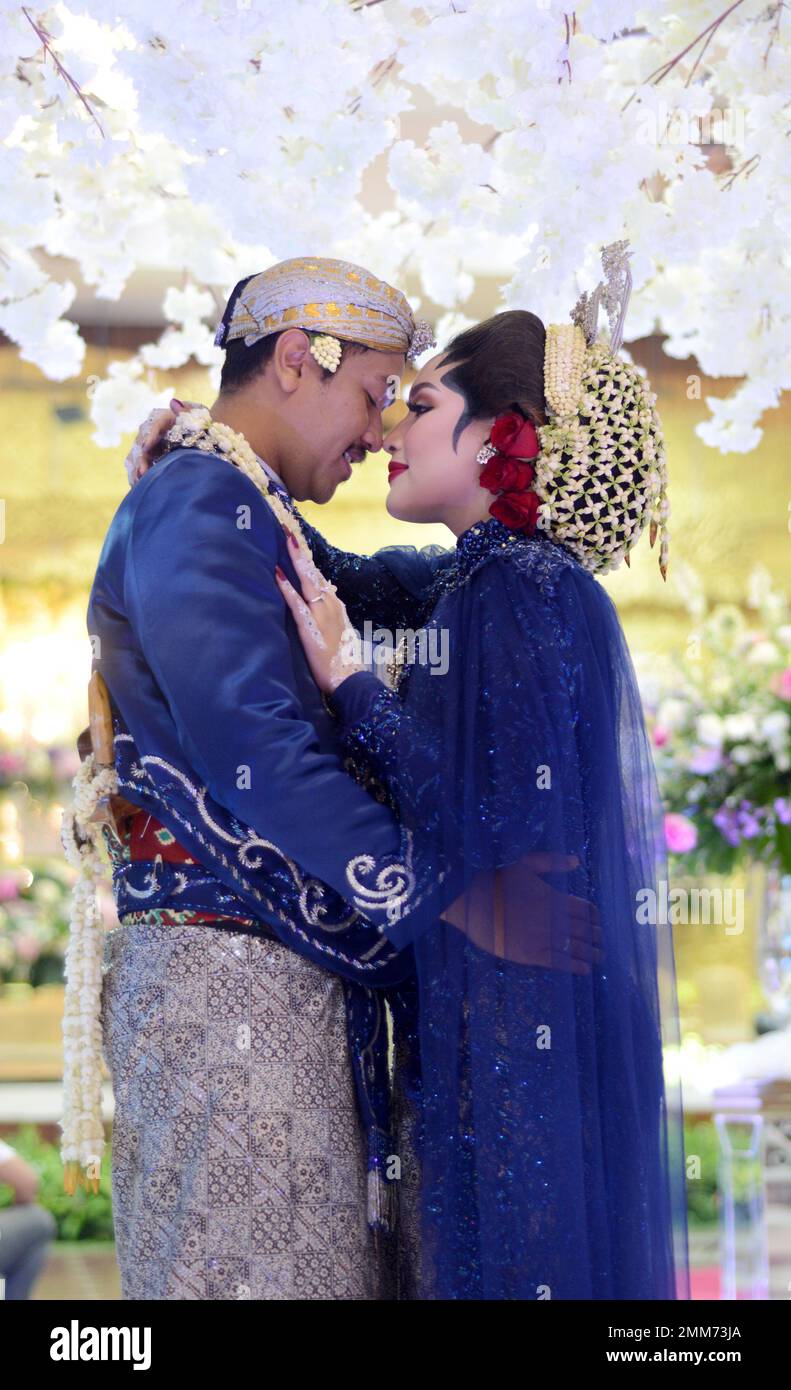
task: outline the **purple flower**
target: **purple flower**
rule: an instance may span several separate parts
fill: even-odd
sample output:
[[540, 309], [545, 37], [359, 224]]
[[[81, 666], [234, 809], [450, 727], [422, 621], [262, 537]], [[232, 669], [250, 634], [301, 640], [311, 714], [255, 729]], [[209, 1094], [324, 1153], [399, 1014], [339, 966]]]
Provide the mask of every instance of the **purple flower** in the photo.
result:
[[737, 815], [738, 826], [743, 839], [753, 839], [761, 833], [762, 827], [759, 818], [762, 812], [747, 800], [742, 800]]
[[741, 842], [737, 812], [723, 805], [713, 816], [713, 822], [720, 832], [727, 843], [734, 847], [738, 847]]
[[791, 800], [782, 798], [777, 798], [774, 802], [774, 809], [778, 819], [783, 824], [791, 824]]
[[713, 772], [721, 765], [722, 759], [719, 749], [712, 747], [696, 746], [693, 751], [688, 764], [689, 770], [699, 775], [707, 775]]

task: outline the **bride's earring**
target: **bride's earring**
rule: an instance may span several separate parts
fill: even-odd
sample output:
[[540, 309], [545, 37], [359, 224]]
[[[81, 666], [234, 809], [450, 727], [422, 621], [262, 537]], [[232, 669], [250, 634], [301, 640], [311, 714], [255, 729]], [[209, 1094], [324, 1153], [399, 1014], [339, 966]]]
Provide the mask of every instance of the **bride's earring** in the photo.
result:
[[499, 451], [488, 440], [477, 453], [476, 460], [480, 466], [484, 466], [490, 458], [494, 456]]

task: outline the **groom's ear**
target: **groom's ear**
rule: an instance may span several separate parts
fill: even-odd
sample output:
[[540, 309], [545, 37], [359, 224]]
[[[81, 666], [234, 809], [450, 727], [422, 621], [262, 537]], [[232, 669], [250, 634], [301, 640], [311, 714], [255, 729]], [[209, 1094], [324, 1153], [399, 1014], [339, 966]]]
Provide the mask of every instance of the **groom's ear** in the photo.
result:
[[318, 366], [310, 352], [310, 341], [306, 333], [298, 327], [279, 333], [272, 358], [273, 370], [281, 388], [290, 393], [297, 388], [311, 362]]

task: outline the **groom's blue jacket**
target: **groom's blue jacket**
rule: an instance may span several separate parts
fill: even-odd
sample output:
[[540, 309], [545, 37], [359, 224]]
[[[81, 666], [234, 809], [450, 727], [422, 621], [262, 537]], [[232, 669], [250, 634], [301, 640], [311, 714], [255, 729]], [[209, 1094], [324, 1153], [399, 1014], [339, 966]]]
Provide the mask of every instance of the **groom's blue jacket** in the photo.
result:
[[[286, 943], [340, 975], [373, 986], [395, 983], [411, 971], [410, 952], [398, 952], [381, 932], [395, 910], [408, 913], [417, 890], [402, 832], [389, 807], [376, 801], [343, 770], [335, 722], [312, 679], [296, 629], [273, 577], [276, 563], [298, 584], [282, 526], [256, 487], [231, 464], [205, 451], [176, 449], [147, 473], [122, 501], [105, 539], [90, 598], [88, 620], [96, 670], [102, 673], [112, 697], [119, 790], [166, 825], [197, 864], [120, 862], [114, 871], [118, 916], [154, 907], [260, 917]], [[375, 557], [365, 563], [365, 582], [375, 581], [378, 623], [387, 607], [399, 626], [416, 619], [420, 583], [412, 567], [406, 582]], [[303, 529], [331, 555], [356, 565], [353, 576], [364, 582], [361, 564], [326, 545], [303, 521]]]

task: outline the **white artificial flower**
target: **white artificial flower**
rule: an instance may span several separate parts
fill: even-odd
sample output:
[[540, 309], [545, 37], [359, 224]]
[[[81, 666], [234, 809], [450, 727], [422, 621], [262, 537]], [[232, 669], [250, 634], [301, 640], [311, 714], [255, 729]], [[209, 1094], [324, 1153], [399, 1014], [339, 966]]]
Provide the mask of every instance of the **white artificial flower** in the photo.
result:
[[753, 644], [748, 650], [746, 657], [747, 663], [751, 665], [775, 665], [780, 659], [780, 650], [774, 642], [767, 640], [763, 640]]
[[662, 727], [674, 732], [682, 727], [688, 718], [690, 708], [686, 701], [673, 697], [668, 697], [662, 701], [657, 711], [657, 721]]
[[207, 318], [211, 319], [217, 317], [217, 306], [213, 295], [207, 290], [203, 290], [192, 283], [182, 289], [172, 286], [166, 291], [163, 303], [163, 311], [170, 322], [186, 325], [197, 323]]
[[761, 750], [754, 745], [746, 744], [740, 744], [734, 746], [730, 751], [730, 756], [733, 761], [741, 766], [748, 766], [761, 757]]
[[199, 322], [194, 322], [183, 329], [168, 328], [156, 343], [144, 345], [140, 350], [140, 358], [146, 366], [167, 370], [176, 368], [193, 359], [204, 365], [215, 363], [221, 364], [225, 355], [214, 343], [214, 332]]
[[741, 712], [725, 716], [723, 721], [724, 735], [728, 740], [741, 741], [756, 737], [758, 733], [758, 721], [752, 713]]
[[86, 347], [76, 323], [66, 320], [59, 320], [49, 324], [45, 332], [34, 341], [28, 341], [22, 347], [20, 353], [22, 359], [34, 363], [50, 380], [61, 381], [77, 376], [83, 365]]
[[707, 713], [701, 715], [697, 718], [695, 728], [697, 740], [708, 747], [721, 748], [725, 735], [724, 721], [717, 715], [713, 713]]
[[737, 401], [706, 396], [705, 402], [711, 413], [710, 418], [695, 425], [694, 432], [704, 443], [724, 453], [750, 452], [758, 446], [764, 431], [742, 415]]
[[76, 324], [60, 317], [72, 302], [75, 292], [74, 286], [70, 281], [60, 285], [50, 280], [35, 292], [20, 299], [0, 304], [0, 329], [18, 344], [22, 359], [34, 363], [53, 380], [63, 380], [78, 373], [84, 358], [85, 346]]
[[731, 691], [733, 683], [731, 676], [725, 674], [713, 675], [708, 684], [709, 693], [716, 698], [720, 698], [726, 696]]
[[760, 722], [760, 730], [765, 740], [773, 746], [781, 747], [786, 745], [789, 740], [789, 730], [791, 726], [791, 716], [786, 710], [778, 710], [765, 715]]
[[101, 446], [114, 446], [120, 443], [126, 434], [135, 431], [151, 409], [167, 406], [173, 391], [156, 392], [146, 381], [140, 379], [142, 369], [140, 363], [133, 359], [132, 361], [111, 363], [106, 377], [94, 386], [90, 400], [90, 414], [96, 428], [92, 439]]
[[[482, 317], [505, 304], [560, 323], [569, 315], [569, 289], [591, 289], [600, 276], [599, 247], [626, 234], [632, 240], [633, 293], [626, 327], [631, 340], [658, 332], [667, 356], [695, 360], [701, 374], [742, 378], [726, 397], [709, 397], [697, 433], [710, 448], [748, 452], [761, 440], [763, 418], [790, 385], [791, 317], [783, 308], [791, 208], [784, 73], [791, 49], [787, 26], [776, 24], [775, 6], [735, 7], [728, 16], [726, 42], [688, 46], [717, 15], [708, 3], [685, 7], [580, 0], [577, 24], [552, 0], [531, 7], [527, 43], [524, 0], [400, 1], [397, 5], [350, 5], [347, 0], [240, 0], [224, 7], [215, 0], [139, 0], [127, 7], [100, 0], [82, 8], [59, 4], [42, 12], [60, 59], [82, 89], [82, 102], [38, 44], [23, 6], [2, 0], [0, 18], [0, 180], [15, 192], [0, 209], [0, 242], [8, 263], [41, 256], [43, 286], [57, 284], [58, 264], [71, 261], [96, 294], [117, 300], [135, 273], [164, 272], [186, 301], [166, 313], [177, 334], [214, 317], [196, 302], [211, 291], [223, 298], [241, 274], [310, 247], [360, 262], [399, 286], [413, 282], [440, 314], [461, 312], [474, 285], [485, 296], [475, 314]], [[60, 314], [40, 317], [35, 295], [2, 295], [2, 311], [15, 320], [14, 342], [48, 374], [61, 377], [80, 368], [79, 335]], [[165, 334], [147, 356], [170, 362], [189, 345]], [[720, 174], [705, 153], [714, 144], [728, 149], [733, 166]], [[683, 54], [656, 84], [644, 80], [659, 60]], [[429, 102], [434, 123], [427, 133], [414, 129]]]

